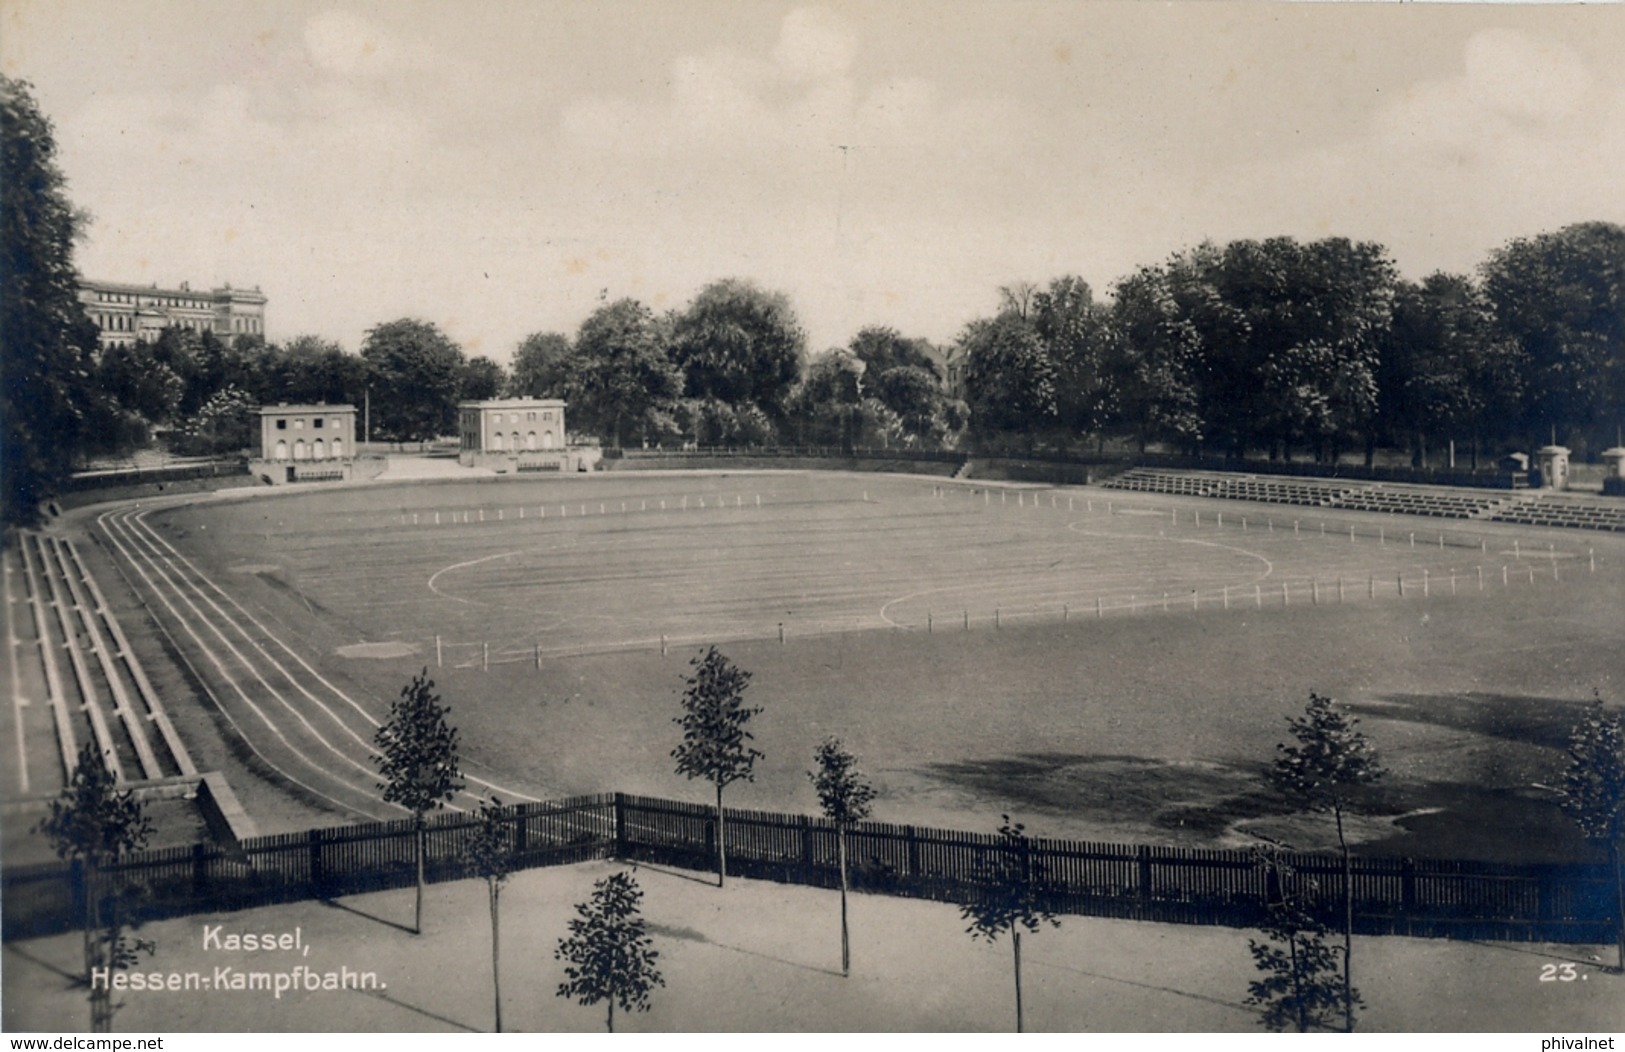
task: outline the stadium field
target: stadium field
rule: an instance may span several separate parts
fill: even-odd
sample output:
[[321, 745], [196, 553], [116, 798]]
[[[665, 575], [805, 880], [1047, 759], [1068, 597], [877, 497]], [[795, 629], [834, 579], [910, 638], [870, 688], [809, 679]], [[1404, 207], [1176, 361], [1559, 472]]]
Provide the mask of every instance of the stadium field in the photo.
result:
[[688, 659], [712, 642], [753, 673], [757, 744], [767, 754], [755, 781], [729, 790], [733, 805], [813, 810], [805, 769], [825, 733], [845, 737], [882, 789], [877, 818], [989, 830], [1009, 811], [1042, 834], [1197, 845], [1247, 843], [1260, 836], [1315, 848], [1325, 841], [1321, 823], [1293, 819], [1258, 785], [1263, 764], [1312, 689], [1354, 705], [1393, 773], [1357, 832], [1369, 851], [1491, 858], [1583, 858], [1551, 794], [1568, 722], [1594, 689], [1611, 697], [1625, 671], [1615, 643], [1621, 608], [1620, 539], [1435, 521], [1124, 494], [1089, 488], [996, 487], [901, 476], [788, 473], [610, 475], [340, 488], [104, 512], [97, 537], [218, 708], [222, 733], [249, 741], [260, 770], [330, 812], [383, 815], [370, 800], [366, 742], [403, 683], [426, 666], [453, 709], [476, 780], [459, 803], [493, 790], [511, 798], [610, 789], [707, 799], [671, 773], [672, 722]]

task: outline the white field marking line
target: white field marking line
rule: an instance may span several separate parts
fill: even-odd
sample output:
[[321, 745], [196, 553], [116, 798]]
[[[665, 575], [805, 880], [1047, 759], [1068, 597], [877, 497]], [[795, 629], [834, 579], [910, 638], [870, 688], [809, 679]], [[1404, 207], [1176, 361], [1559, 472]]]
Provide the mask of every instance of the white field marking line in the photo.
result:
[[[272, 732], [292, 753], [308, 765], [349, 790], [359, 792], [367, 799], [377, 799], [372, 789], [362, 789], [324, 767], [289, 740], [278, 725], [248, 697], [237, 677], [227, 670], [216, 650], [205, 643], [186, 618], [179, 613], [160, 589], [153, 586], [155, 592], [208, 658], [219, 674]], [[221, 643], [254, 679], [258, 680], [273, 697], [310, 731], [312, 735], [334, 754], [373, 777], [377, 774], [355, 762], [352, 758], [337, 749], [312, 727], [304, 716], [291, 706], [288, 702], [231, 643], [220, 630], [198, 607], [160, 564], [160, 559], [147, 551], [141, 557], [162, 578], [174, 597], [191, 609], [193, 614]], [[134, 545], [138, 537], [129, 526], [129, 512], [115, 520]], [[130, 551], [115, 539], [121, 550], [140, 569]], [[151, 544], [143, 539], [140, 543], [156, 550]], [[319, 794], [330, 800], [335, 799], [325, 794]], [[354, 810], [353, 806], [345, 805], [346, 810]]]
[[[131, 516], [144, 532], [166, 548], [199, 579], [233, 606], [268, 639], [273, 642], [315, 680], [349, 705], [374, 729], [380, 725], [361, 705], [314, 669], [295, 651], [236, 600], [164, 539], [145, 520], [146, 510]], [[267, 659], [353, 738], [364, 746], [369, 757], [375, 754], [373, 746], [362, 739], [335, 713], [312, 695], [286, 669], [267, 654]], [[511, 798], [537, 802], [539, 798], [466, 774], [466, 778], [493, 790], [499, 790]], [[230, 616], [211, 601], [212, 606], [230, 621]], [[231, 623], [248, 639], [247, 633], [235, 622]], [[377, 776], [370, 768], [363, 768], [371, 776]], [[265, 651], [256, 642], [256, 648]]]
[[43, 575], [48, 585], [63, 638], [63, 648], [67, 654], [78, 685], [82, 708], [89, 720], [97, 746], [103, 753], [103, 759], [116, 782], [124, 782], [128, 780], [116, 751], [113, 738], [102, 711], [98, 692], [91, 678], [74, 630], [68, 603], [62, 593], [62, 586], [47, 554], [46, 538], [38, 533], [31, 536], [35, 544]]
[[477, 600], [473, 600], [441, 591], [436, 584], [436, 580], [445, 573], [500, 559], [508, 558], [524, 553], [524, 549], [498, 553], [446, 566], [432, 574], [427, 580], [427, 586], [431, 592], [443, 598], [468, 605], [479, 606], [488, 606], [493, 605]]
[[26, 534], [19, 534], [17, 549], [24, 568], [35, 626], [38, 647], [47, 680], [47, 703], [52, 709], [58, 740], [65, 785], [70, 783], [78, 752], [77, 736], [68, 714], [59, 670], [49, 643], [48, 621], [45, 613], [41, 587], [29, 554]]
[[20, 641], [15, 632], [15, 622], [12, 610], [13, 597], [12, 586], [13, 572], [9, 560], [0, 552], [0, 577], [3, 581], [3, 597], [5, 628], [9, 666], [9, 677], [16, 724], [17, 762], [16, 769], [21, 793], [26, 796], [30, 790], [23, 710], [29, 703], [22, 693], [20, 673]]
[[74, 608], [90, 640], [90, 646], [114, 699], [114, 714], [118, 717], [134, 747], [145, 778], [154, 779], [164, 776], [162, 770], [137, 710], [117, 672], [96, 612], [90, 605], [85, 591], [65, 556], [63, 543], [59, 538], [51, 537], [51, 548], [55, 561], [72, 597]]
[[[233, 644], [222, 631], [217, 620], [208, 617], [187, 599], [209, 629], [232, 654], [248, 673], [258, 680], [273, 697], [298, 720], [315, 739], [345, 762], [372, 777], [376, 777], [376, 772], [330, 742], [288, 698], [270, 682], [250, 658]], [[297, 691], [302, 693], [332, 718], [334, 722], [367, 750], [366, 755], [372, 756], [371, 747], [333, 712], [319, 701], [281, 665], [228, 613], [203, 592], [201, 587], [181, 574], [177, 575], [182, 582], [249, 646], [258, 652], [268, 665]], [[144, 536], [143, 541], [157, 553], [160, 559], [174, 566], [174, 560], [164, 554]]]
[[[246, 696], [236, 682], [221, 666], [217, 656], [202, 641], [136, 559], [114, 533], [107, 520], [114, 512], [107, 512], [98, 517], [98, 523], [111, 542], [142, 578], [149, 592], [165, 605], [177, 624], [189, 635], [243, 702], [293, 754], [317, 771], [337, 781], [347, 789], [354, 791], [356, 787], [319, 767], [286, 739], [280, 730], [251, 699]], [[314, 796], [332, 803], [342, 811], [350, 813], [367, 813], [360, 809], [316, 788], [293, 774], [262, 752], [227, 706], [221, 703], [207, 683], [203, 683], [204, 688], [214, 700], [216, 708], [225, 716], [240, 740], [264, 763], [285, 780]], [[367, 799], [377, 799], [370, 792]]]
[[65, 540], [65, 546], [74, 564], [95, 601], [97, 610], [119, 648], [119, 655], [125, 664], [149, 713], [149, 717], [158, 727], [172, 758], [176, 761], [181, 774], [189, 777], [197, 774], [196, 767], [167, 714], [116, 617], [108, 606], [98, 583], [85, 565], [72, 540]]
[[[1067, 523], [1067, 528], [1086, 536], [1125, 540], [1153, 540], [1211, 547], [1230, 551], [1262, 562], [1266, 568], [1262, 574], [1229, 587], [1244, 587], [1245, 583], [1255, 583], [1268, 578], [1273, 571], [1273, 565], [1270, 560], [1256, 552], [1217, 542], [1194, 539], [1161, 537], [1149, 538], [1143, 535], [1107, 533], [1078, 528], [1082, 522]], [[983, 591], [999, 586], [1002, 580], [983, 584], [965, 584], [944, 586], [921, 590], [891, 599], [880, 607], [879, 616], [887, 624], [894, 627], [905, 627], [890, 618], [888, 612], [894, 606], [923, 596], [969, 589]], [[1007, 579], [1017, 581], [1030, 579], [1026, 575]], [[1094, 594], [1080, 589], [1079, 595], [1100, 594], [1097, 590]]]

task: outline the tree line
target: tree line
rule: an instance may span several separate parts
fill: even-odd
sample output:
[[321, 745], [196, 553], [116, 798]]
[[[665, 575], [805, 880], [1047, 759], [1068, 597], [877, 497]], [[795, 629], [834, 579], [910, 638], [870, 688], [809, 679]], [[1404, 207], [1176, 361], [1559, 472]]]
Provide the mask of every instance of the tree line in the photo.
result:
[[1484, 450], [1565, 442], [1584, 453], [1616, 443], [1625, 417], [1625, 227], [1589, 221], [1507, 243], [1471, 274], [1435, 273], [1418, 282], [1403, 280], [1382, 245], [1334, 237], [1306, 243], [1285, 237], [1197, 245], [1116, 281], [1104, 303], [1076, 276], [1002, 288], [998, 313], [969, 323], [959, 338], [972, 431], [980, 441], [1070, 446], [1087, 437], [1128, 439], [1142, 450], [1154, 442], [1190, 454], [1289, 456], [1304, 452], [1323, 462], [1360, 450], [1369, 466], [1378, 447], [1410, 448], [1414, 465], [1427, 467], [1440, 446], [1460, 442], [1475, 468]]
[[614, 446], [737, 445], [1075, 450], [1119, 441], [1192, 453], [1333, 459], [1348, 452], [1407, 446], [1419, 467], [1461, 442], [1474, 467], [1483, 453], [1561, 440], [1585, 455], [1617, 442], [1625, 416], [1625, 226], [1591, 221], [1508, 242], [1470, 274], [1436, 273], [1416, 282], [1403, 279], [1383, 245], [1333, 238], [1304, 243], [1288, 237], [1199, 244], [1117, 280], [1101, 298], [1076, 275], [1000, 288], [993, 314], [973, 319], [945, 346], [883, 326], [865, 326], [845, 344], [809, 357], [806, 334], [787, 295], [735, 277], [710, 283], [681, 309], [659, 313], [632, 297], [602, 304], [571, 334], [538, 331], [519, 342], [510, 367], [465, 351], [433, 323], [405, 317], [370, 328], [357, 355], [321, 336], [303, 335], [279, 344], [172, 328], [147, 345], [98, 350], [96, 329], [78, 305], [72, 246], [83, 225], [56, 165], [53, 132], [23, 83], [3, 78], [0, 166], [0, 329], [7, 519], [24, 521], [87, 456], [131, 447], [164, 429], [183, 453], [250, 447], [257, 406], [281, 402], [370, 404], [371, 439], [419, 442], [455, 433], [458, 401], [508, 396], [566, 399], [572, 430]]

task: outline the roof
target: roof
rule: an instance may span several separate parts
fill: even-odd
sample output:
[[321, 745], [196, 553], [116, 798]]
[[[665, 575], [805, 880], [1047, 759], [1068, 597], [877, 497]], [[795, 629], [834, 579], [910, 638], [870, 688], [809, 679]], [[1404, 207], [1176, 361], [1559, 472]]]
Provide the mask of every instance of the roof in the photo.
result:
[[299, 405], [277, 404], [260, 407], [259, 411], [260, 415], [288, 415], [300, 413], [315, 414], [348, 413], [354, 414], [356, 410], [353, 405], [345, 404], [309, 404]]
[[510, 398], [459, 402], [458, 409], [493, 409], [562, 408], [568, 403], [561, 399], [538, 399]]

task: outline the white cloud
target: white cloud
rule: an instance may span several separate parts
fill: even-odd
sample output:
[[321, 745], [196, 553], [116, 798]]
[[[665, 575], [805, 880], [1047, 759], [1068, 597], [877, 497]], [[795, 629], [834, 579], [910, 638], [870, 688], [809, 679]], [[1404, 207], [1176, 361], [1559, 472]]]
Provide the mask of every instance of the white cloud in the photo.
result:
[[798, 8], [785, 17], [773, 57], [779, 68], [788, 79], [798, 82], [823, 80], [844, 75], [850, 67], [858, 49], [857, 37], [837, 15], [825, 8]]
[[1475, 34], [1466, 45], [1464, 90], [1474, 101], [1512, 117], [1539, 120], [1560, 120], [1571, 115], [1582, 105], [1593, 80], [1577, 52], [1555, 41], [1538, 39], [1507, 29], [1488, 29]]
[[308, 54], [319, 68], [335, 74], [357, 77], [377, 77], [415, 68], [431, 66], [434, 60], [432, 50], [422, 43], [393, 36], [351, 12], [342, 10], [330, 10], [311, 17], [304, 26], [303, 41]]

